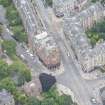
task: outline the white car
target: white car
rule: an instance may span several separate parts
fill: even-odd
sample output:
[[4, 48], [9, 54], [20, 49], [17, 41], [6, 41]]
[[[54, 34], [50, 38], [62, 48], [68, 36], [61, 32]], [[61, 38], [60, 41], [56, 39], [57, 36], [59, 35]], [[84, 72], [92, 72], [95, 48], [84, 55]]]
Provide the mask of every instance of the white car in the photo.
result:
[[29, 50], [26, 50], [27, 53], [29, 53]]
[[71, 53], [67, 52], [67, 56], [70, 56], [70, 54]]
[[23, 59], [25, 59], [24, 55], [21, 54], [20, 57]]
[[92, 103], [95, 104], [97, 103], [96, 99], [92, 97], [91, 100]]
[[30, 53], [30, 56], [33, 57], [33, 54]]

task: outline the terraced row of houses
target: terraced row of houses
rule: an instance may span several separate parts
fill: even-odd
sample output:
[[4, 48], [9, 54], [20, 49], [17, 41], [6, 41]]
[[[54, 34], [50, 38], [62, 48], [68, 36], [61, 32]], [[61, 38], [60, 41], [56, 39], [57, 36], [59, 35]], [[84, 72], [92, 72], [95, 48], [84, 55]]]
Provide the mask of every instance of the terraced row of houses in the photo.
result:
[[87, 2], [89, 0], [53, 0], [53, 8], [56, 15], [57, 16], [63, 16], [65, 11], [69, 10], [67, 11], [71, 12], [79, 12], [82, 8]]
[[89, 72], [93, 70], [98, 67], [105, 65], [105, 42], [102, 43], [97, 45], [93, 48], [92, 47], [86, 34], [85, 31], [90, 28], [97, 22], [98, 22], [103, 19], [104, 19], [105, 15], [105, 8], [100, 4], [102, 3], [97, 2], [97, 3], [91, 6], [85, 10], [84, 10], [76, 15], [75, 16], [67, 15], [64, 17], [64, 32], [67, 38], [69, 38], [69, 39], [71, 43], [72, 48], [74, 52], [77, 57], [78, 62], [80, 63], [82, 68], [85, 72]]

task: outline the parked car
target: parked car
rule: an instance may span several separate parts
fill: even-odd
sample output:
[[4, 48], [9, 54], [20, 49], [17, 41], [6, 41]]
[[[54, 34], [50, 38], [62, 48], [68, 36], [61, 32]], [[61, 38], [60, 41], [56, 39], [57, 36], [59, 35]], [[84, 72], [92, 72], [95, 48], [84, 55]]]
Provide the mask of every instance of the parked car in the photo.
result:
[[95, 98], [93, 97], [92, 96], [91, 101], [93, 104], [97, 104], [97, 102]]

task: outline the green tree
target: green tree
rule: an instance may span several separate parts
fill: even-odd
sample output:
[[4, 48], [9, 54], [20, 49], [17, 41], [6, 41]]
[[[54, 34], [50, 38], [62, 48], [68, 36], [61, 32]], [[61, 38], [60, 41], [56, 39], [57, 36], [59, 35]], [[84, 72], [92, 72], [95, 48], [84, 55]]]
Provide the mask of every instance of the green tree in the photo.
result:
[[[102, 4], [105, 5], [105, 0], [100, 0]], [[99, 0], [98, 0], [98, 1], [99, 1]]]
[[52, 88], [47, 92], [43, 94], [44, 99], [41, 104], [42, 105], [76, 105], [72, 100], [71, 96], [63, 95], [59, 96], [59, 94], [55, 87]]
[[8, 56], [13, 57], [15, 54], [16, 56], [16, 43], [13, 41], [4, 40], [2, 44], [2, 45], [3, 50], [5, 50]]
[[9, 24], [12, 26], [19, 25], [23, 22], [21, 22], [21, 18], [20, 18], [18, 13], [16, 9], [13, 5], [9, 5], [11, 6], [7, 7], [6, 16], [9, 22]]
[[11, 6], [12, 0], [0, 0], [0, 4], [4, 6], [4, 7], [8, 7], [10, 4]]
[[29, 97], [28, 100], [28, 105], [41, 105], [40, 101], [34, 97]]
[[57, 103], [56, 103], [54, 99], [55, 98], [46, 98], [48, 99], [44, 99], [41, 103], [41, 105], [61, 105]]
[[19, 104], [20, 105], [27, 105], [28, 101], [28, 97], [23, 93], [19, 93], [21, 94], [18, 94], [17, 100]]
[[0, 81], [0, 90], [5, 89], [12, 93], [12, 95], [15, 91], [16, 93], [16, 87], [14, 83], [11, 78], [8, 77]]
[[46, 0], [46, 5], [53, 7], [52, 6], [52, 0]]
[[95, 3], [99, 0], [90, 0], [94, 3]]
[[3, 31], [3, 27], [0, 23], [0, 35], [1, 35]]
[[2, 60], [0, 60], [0, 80], [8, 76], [8, 65]]
[[17, 103], [20, 105], [31, 105], [29, 104], [28, 103], [28, 98], [25, 94], [18, 90], [17, 89], [15, 84], [12, 79], [8, 77], [9, 78], [6, 78], [0, 81], [0, 90], [5, 89], [11, 93], [12, 94], [13, 94], [16, 104]]
[[59, 105], [73, 105], [74, 103], [71, 98], [72, 97], [65, 95], [61, 95], [63, 96], [58, 97], [58, 101]]
[[20, 86], [24, 84], [24, 82], [29, 82], [31, 79], [31, 75], [30, 70], [28, 70], [26, 66], [21, 62], [14, 62], [13, 64], [9, 66], [8, 71], [9, 71], [9, 75], [10, 75], [12, 79], [13, 77], [13, 79], [16, 84], [16, 85]]
[[22, 42], [26, 42], [27, 44], [27, 35], [25, 31], [24, 30], [23, 26], [19, 25], [12, 28], [12, 29], [14, 33], [15, 36], [14, 36], [17, 41]]
[[[27, 35], [22, 24], [22, 21], [17, 10], [16, 9], [13, 3], [12, 4], [12, 0], [0, 0], [0, 4], [5, 6], [6, 8], [6, 16], [9, 22], [9, 26], [14, 29], [13, 30], [13, 31], [15, 35], [16, 36], [14, 36], [16, 40], [20, 42], [25, 42], [26, 44], [28, 40]], [[22, 31], [21, 29], [22, 27]]]

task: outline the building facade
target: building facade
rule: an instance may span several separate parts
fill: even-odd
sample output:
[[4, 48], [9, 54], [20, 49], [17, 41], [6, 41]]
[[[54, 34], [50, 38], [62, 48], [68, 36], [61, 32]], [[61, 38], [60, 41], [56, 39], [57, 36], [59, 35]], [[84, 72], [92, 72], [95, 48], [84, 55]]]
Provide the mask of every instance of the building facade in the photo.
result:
[[56, 16], [60, 15], [64, 15], [64, 12], [67, 11], [72, 12], [70, 11], [74, 12], [72, 11], [76, 12], [80, 11], [82, 8], [87, 2], [87, 0], [53, 0], [53, 8], [56, 15]]
[[103, 43], [102, 43], [98, 45], [96, 45], [93, 49], [89, 49], [87, 53], [85, 55], [83, 59], [82, 57], [81, 64], [85, 72], [89, 72], [100, 67], [105, 65], [105, 42]]
[[[85, 72], [89, 72], [93, 70], [98, 67], [105, 65], [105, 42], [97, 45], [93, 48], [92, 47], [86, 34], [85, 31], [87, 28], [87, 27], [89, 28], [94, 25], [94, 21], [98, 22], [99, 20], [100, 22], [100, 19], [104, 18], [103, 12], [104, 14], [105, 9], [103, 9], [102, 5], [100, 3], [96, 3], [95, 5], [89, 7], [87, 12], [85, 10], [85, 15], [83, 15], [84, 11], [80, 13], [75, 16], [71, 17], [73, 16], [65, 17], [64, 20], [64, 31], [66, 38], [68, 38], [71, 44], [72, 48], [74, 52], [77, 57], [78, 62], [80, 63], [82, 68], [84, 71]], [[91, 23], [88, 19], [91, 17], [94, 19], [90, 19], [91, 21]], [[86, 25], [82, 25], [84, 24], [84, 21]], [[99, 9], [102, 8], [101, 10]], [[88, 11], [90, 10], [91, 12]], [[100, 11], [101, 13], [98, 12]], [[91, 13], [90, 15], [88, 14]], [[96, 15], [91, 15], [94, 14]], [[81, 13], [81, 17], [80, 15]], [[85, 18], [86, 16], [86, 20]], [[86, 15], [87, 14], [87, 17]]]
[[51, 36], [49, 36], [47, 32], [42, 32], [44, 33], [39, 34], [34, 37], [34, 47], [35, 49], [34, 50], [37, 55], [38, 56], [40, 61], [49, 69], [53, 69], [59, 67], [60, 65], [60, 53], [58, 48], [54, 40]]
[[[19, 12], [21, 17], [26, 31], [28, 35], [28, 43], [29, 47], [35, 55], [36, 53], [38, 57], [41, 62], [49, 69], [55, 68], [59, 66], [60, 64], [60, 54], [59, 49], [55, 43], [54, 39], [45, 32], [43, 34], [43, 31], [49, 30], [47, 29], [48, 27], [48, 21], [45, 20], [48, 20], [45, 15], [43, 11], [43, 8], [45, 7], [39, 9], [38, 7], [41, 7], [40, 2], [39, 0], [33, 0], [33, 5], [30, 0], [13, 0], [14, 3]], [[42, 15], [43, 17], [42, 19], [41, 17]], [[40, 13], [38, 13], [39, 12], [40, 10]], [[40, 16], [38, 15], [40, 14]]]
[[92, 5], [88, 8], [85, 10], [84, 10], [78, 14], [77, 14], [76, 18], [78, 18], [79, 19], [81, 23], [83, 28], [86, 30], [92, 27], [93, 27], [93, 25], [101, 20], [101, 22], [103, 18], [104, 20], [105, 14], [105, 8], [100, 4], [102, 3], [97, 2], [96, 4]]

